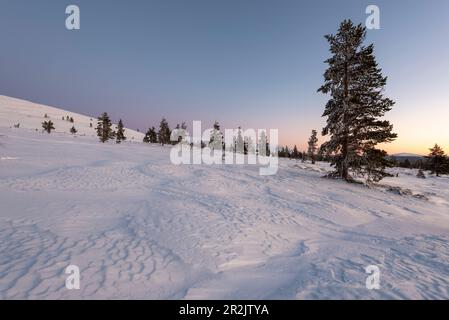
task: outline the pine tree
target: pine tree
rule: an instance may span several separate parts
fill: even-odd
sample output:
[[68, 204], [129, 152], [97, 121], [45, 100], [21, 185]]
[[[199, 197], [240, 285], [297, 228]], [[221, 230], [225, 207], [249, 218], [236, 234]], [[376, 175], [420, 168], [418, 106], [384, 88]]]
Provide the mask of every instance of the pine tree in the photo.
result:
[[393, 141], [397, 136], [392, 130], [392, 126], [387, 120], [379, 120], [394, 106], [394, 101], [383, 97], [382, 92], [386, 84], [387, 78], [382, 76], [381, 70], [378, 66], [373, 53], [374, 48], [372, 44], [368, 46], [363, 45], [366, 35], [366, 28], [360, 24], [356, 26], [349, 20], [345, 20], [341, 24], [337, 34], [325, 37], [330, 44], [330, 52], [334, 55], [326, 61], [329, 66], [324, 75], [324, 85], [317, 91], [331, 95], [331, 99], [327, 102], [323, 116], [327, 118], [327, 123], [323, 130], [322, 135], [330, 135], [330, 139], [321, 146], [326, 155], [332, 155], [331, 163], [336, 169], [332, 176], [343, 178], [347, 181], [354, 181], [349, 171], [350, 169], [359, 175], [367, 175], [377, 181], [388, 175], [383, 169], [385, 162], [379, 157], [379, 153], [375, 147], [378, 143], [385, 143]]
[[49, 135], [53, 129], [54, 131], [55, 129], [53, 122], [50, 120], [48, 121], [44, 121], [42, 124], [42, 126], [45, 132], [46, 131]]
[[73, 135], [75, 135], [77, 132], [76, 128], [73, 126], [72, 127], [70, 130], [70, 133]]
[[145, 135], [143, 139], [143, 142], [146, 143], [150, 143], [150, 130], [152, 129], [148, 129], [148, 130]]
[[445, 154], [444, 150], [437, 144], [435, 144], [434, 147], [429, 149], [430, 151], [429, 155], [425, 158], [427, 158], [427, 166], [431, 173], [436, 175], [437, 177], [441, 175], [442, 174], [449, 174], [449, 165], [447, 156]]
[[146, 143], [157, 143], [157, 135], [156, 131], [154, 127], [152, 127], [148, 129], [147, 133], [146, 133], [143, 141]]
[[240, 128], [239, 126], [238, 130], [237, 139], [236, 137], [235, 145], [236, 153], [240, 153], [244, 154], [245, 149], [244, 142], [242, 134], [241, 126]]
[[297, 159], [301, 158], [300, 157], [300, 155], [296, 145], [295, 144], [293, 150], [292, 154], [292, 158]]
[[74, 123], [74, 121], [73, 117], [70, 117], [69, 121], [70, 123]]
[[158, 142], [157, 137], [156, 129], [153, 127], [152, 127], [149, 132], [149, 135], [150, 143], [156, 143]]
[[115, 135], [115, 134], [112, 129], [112, 123], [107, 113], [105, 111], [98, 119], [97, 126], [96, 128], [97, 134], [101, 142], [104, 143], [110, 139], [114, 139]]
[[308, 146], [308, 156], [310, 160], [311, 158], [312, 164], [315, 164], [315, 160], [316, 160], [315, 156], [317, 149], [317, 144], [318, 140], [317, 136], [317, 132], [316, 130], [312, 130], [312, 133], [310, 139], [309, 137]]
[[171, 136], [171, 131], [169, 127], [168, 123], [165, 118], [163, 118], [160, 123], [160, 129], [158, 133], [158, 140], [161, 145], [170, 144], [171, 142], [170, 138]]
[[245, 150], [245, 154], [251, 154], [251, 155], [255, 154], [256, 150], [256, 147], [254, 141], [253, 141], [251, 136], [248, 136], [244, 138]]
[[258, 150], [258, 155], [262, 156], [266, 156], [270, 153], [267, 153], [267, 137], [265, 131], [263, 130], [260, 134], [257, 148]]
[[218, 150], [222, 150], [223, 148], [223, 136], [220, 130], [220, 126], [218, 122], [216, 120], [210, 133], [209, 148], [213, 151]]
[[116, 139], [116, 143], [119, 144], [127, 139], [125, 135], [125, 131], [123, 123], [121, 119], [120, 119], [118, 124], [117, 126]]

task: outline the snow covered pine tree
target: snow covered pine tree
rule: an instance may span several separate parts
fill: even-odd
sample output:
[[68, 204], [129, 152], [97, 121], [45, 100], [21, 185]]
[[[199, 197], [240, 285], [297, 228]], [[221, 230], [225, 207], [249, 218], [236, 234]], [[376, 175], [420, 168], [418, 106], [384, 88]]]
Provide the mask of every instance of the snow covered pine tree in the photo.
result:
[[317, 136], [317, 132], [316, 130], [312, 130], [312, 132], [308, 142], [308, 156], [312, 163], [313, 164], [315, 164], [317, 147], [318, 140]]
[[349, 170], [359, 176], [365, 176], [368, 181], [380, 181], [383, 177], [388, 176], [384, 168], [390, 165], [386, 158], [386, 152], [375, 148], [378, 143], [392, 142], [398, 135], [392, 132], [393, 127], [388, 121], [378, 119], [384, 116], [386, 112], [390, 111], [395, 102], [390, 99], [384, 98], [382, 93], [388, 77], [383, 77], [373, 54], [374, 45], [364, 46], [363, 43], [366, 37], [366, 28], [360, 24], [356, 26], [349, 20], [344, 20], [341, 24], [337, 34], [324, 36], [330, 44], [330, 52], [334, 55], [325, 62], [329, 65], [324, 75], [325, 83], [317, 92], [331, 95], [331, 99], [327, 102], [323, 116], [327, 117], [327, 123], [323, 130], [322, 135], [330, 135], [330, 139], [322, 145], [324, 154], [331, 156], [331, 163], [336, 169], [330, 176], [341, 178], [349, 182], [355, 181]]

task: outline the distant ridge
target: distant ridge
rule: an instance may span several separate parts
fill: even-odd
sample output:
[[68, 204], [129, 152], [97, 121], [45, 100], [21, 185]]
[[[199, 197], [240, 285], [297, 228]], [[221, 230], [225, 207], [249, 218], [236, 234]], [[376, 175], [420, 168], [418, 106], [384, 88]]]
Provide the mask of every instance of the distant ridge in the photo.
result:
[[421, 158], [425, 156], [423, 155], [415, 154], [411, 153], [396, 153], [398, 154], [393, 154], [390, 156], [397, 157], [402, 157]]

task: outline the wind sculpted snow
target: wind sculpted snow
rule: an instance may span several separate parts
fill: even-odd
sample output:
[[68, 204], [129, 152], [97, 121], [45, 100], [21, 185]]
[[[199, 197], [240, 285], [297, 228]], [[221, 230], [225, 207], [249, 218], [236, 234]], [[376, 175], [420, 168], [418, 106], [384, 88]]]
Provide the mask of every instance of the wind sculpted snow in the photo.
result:
[[[108, 298], [163, 299], [381, 299], [449, 299], [449, 181], [448, 177], [417, 179], [413, 170], [397, 169], [399, 177], [385, 179], [380, 186], [369, 187], [321, 178], [330, 169], [324, 162], [313, 165], [292, 160], [281, 160], [278, 175], [260, 177], [258, 166], [224, 165], [220, 166], [190, 165], [174, 166], [169, 161], [169, 148], [128, 141], [121, 145], [101, 144], [90, 135], [74, 137], [64, 132], [43, 134], [34, 130], [4, 127], [0, 131], [0, 299], [94, 299]], [[78, 265], [81, 272], [81, 290], [67, 290], [65, 285], [67, 265]], [[381, 270], [379, 290], [367, 290], [365, 267], [376, 264]], [[391, 187], [406, 191], [401, 193], [391, 192]]]

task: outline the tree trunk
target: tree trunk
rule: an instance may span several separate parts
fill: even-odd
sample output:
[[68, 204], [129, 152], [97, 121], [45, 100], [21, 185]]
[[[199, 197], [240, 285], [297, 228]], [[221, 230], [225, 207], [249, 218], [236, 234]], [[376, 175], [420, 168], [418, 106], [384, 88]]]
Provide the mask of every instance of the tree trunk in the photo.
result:
[[345, 65], [344, 88], [344, 112], [343, 116], [344, 136], [342, 144], [342, 158], [343, 160], [340, 173], [342, 178], [348, 181], [349, 179], [347, 160], [348, 156], [348, 132], [346, 116], [346, 109], [348, 101], [349, 93], [348, 65], [346, 61]]

